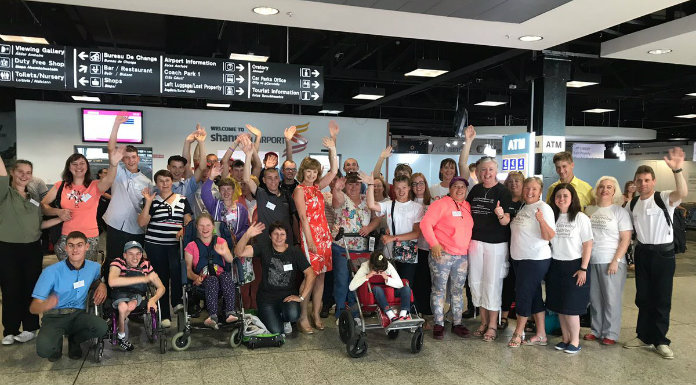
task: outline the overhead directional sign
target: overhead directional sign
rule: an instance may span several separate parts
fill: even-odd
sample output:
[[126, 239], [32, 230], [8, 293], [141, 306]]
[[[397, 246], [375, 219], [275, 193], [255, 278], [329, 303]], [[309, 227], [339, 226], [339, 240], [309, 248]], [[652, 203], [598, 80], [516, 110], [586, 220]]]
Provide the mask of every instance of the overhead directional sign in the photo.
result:
[[87, 49], [73, 47], [9, 43], [0, 45], [0, 86], [62, 90], [76, 90], [101, 93], [115, 93], [165, 96], [291, 104], [322, 105], [324, 88], [323, 67], [288, 64], [251, 62], [214, 58], [204, 58], [168, 55], [159, 53], [116, 49]]

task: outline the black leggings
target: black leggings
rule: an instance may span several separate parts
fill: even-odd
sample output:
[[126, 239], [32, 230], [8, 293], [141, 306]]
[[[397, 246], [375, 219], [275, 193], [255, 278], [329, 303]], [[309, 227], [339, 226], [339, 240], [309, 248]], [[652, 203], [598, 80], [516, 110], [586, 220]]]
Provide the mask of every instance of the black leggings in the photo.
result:
[[502, 302], [501, 311], [509, 311], [511, 306], [515, 299], [515, 290], [516, 278], [512, 262], [508, 270], [508, 274], [505, 278], [503, 282], [502, 297]]
[[36, 331], [39, 327], [39, 317], [30, 313], [29, 308], [32, 299], [31, 295], [42, 270], [43, 256], [40, 241], [29, 243], [16, 243], [0, 242], [0, 281], [3, 302], [2, 321], [4, 330], [3, 336], [19, 334], [20, 325], [24, 331]]
[[161, 245], [145, 242], [144, 248], [155, 272], [157, 273], [165, 288], [165, 293], [160, 300], [160, 309], [163, 320], [171, 318], [170, 303], [170, 298], [173, 307], [183, 302], [182, 298], [183, 294], [182, 285], [182, 271], [179, 253], [179, 245]]
[[417, 310], [424, 315], [432, 315], [430, 300], [432, 287], [430, 270], [428, 260], [430, 252], [428, 250], [418, 249], [418, 262], [416, 266], [415, 279], [414, 277], [415, 282], [412, 286], [412, 289]]

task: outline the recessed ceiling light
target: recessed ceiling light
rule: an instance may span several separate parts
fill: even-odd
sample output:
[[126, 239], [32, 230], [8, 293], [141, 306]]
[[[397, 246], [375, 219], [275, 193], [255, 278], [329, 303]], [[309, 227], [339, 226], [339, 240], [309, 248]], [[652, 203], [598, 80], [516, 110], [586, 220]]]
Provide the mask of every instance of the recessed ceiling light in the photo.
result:
[[689, 93], [685, 95], [690, 96], [696, 97], [696, 92], [692, 93]]
[[323, 114], [334, 114], [336, 115], [341, 113], [343, 111], [337, 110], [331, 110], [323, 109], [318, 112], [318, 113]]
[[259, 6], [261, 7], [257, 7], [253, 8], [253, 12], [262, 15], [266, 16], [278, 14], [279, 10], [275, 8], [264, 6]]
[[436, 77], [448, 72], [449, 72], [449, 63], [444, 61], [430, 60], [419, 60], [415, 69], [405, 74], [405, 76], [430, 77]]
[[507, 102], [497, 101], [484, 101], [482, 102], [477, 103], [474, 105], [481, 106], [498, 106], [502, 105], [507, 104]]
[[237, 53], [231, 53], [229, 57], [230, 59], [246, 61], [257, 62], [264, 62], [268, 61], [269, 57], [270, 56], [262, 55], [256, 55], [252, 53], [245, 54]]
[[596, 108], [592, 109], [585, 110], [582, 112], [593, 113], [603, 113], [615, 111], [614, 109]]
[[89, 102], [99, 102], [101, 101], [99, 97], [94, 96], [78, 95], [71, 95], [72, 99], [76, 101]]
[[527, 42], [533, 42], [542, 40], [543, 38], [542, 36], [534, 35], [523, 35], [525, 36], [521, 36], [518, 38], [520, 41]]
[[359, 91], [357, 95], [353, 96], [353, 99], [372, 100], [376, 100], [381, 98], [385, 96], [385, 88], [365, 87], [360, 87]]
[[214, 108], [229, 108], [230, 106], [230, 104], [226, 103], [207, 103], [207, 107]]
[[658, 55], [671, 53], [673, 51], [670, 49], [656, 49], [648, 51], [649, 54]]
[[28, 43], [35, 44], [49, 44], [45, 38], [39, 37], [20, 36], [14, 35], [1, 35], [0, 33], [0, 37], [3, 41], [10, 42]]
[[578, 88], [594, 85], [599, 84], [598, 82], [582, 81], [572, 80], [574, 81], [568, 81], [567, 83], [567, 87]]
[[684, 115], [679, 115], [674, 117], [688, 119], [692, 119], [696, 118], [696, 114], [688, 114]]

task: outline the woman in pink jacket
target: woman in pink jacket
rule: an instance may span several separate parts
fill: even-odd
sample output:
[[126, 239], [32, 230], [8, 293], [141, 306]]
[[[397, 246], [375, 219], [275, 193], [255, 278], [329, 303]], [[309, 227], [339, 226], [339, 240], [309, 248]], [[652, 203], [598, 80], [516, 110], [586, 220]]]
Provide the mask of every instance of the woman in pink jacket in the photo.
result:
[[463, 338], [469, 336], [469, 330], [462, 324], [463, 296], [464, 287], [467, 275], [468, 263], [467, 252], [472, 233], [473, 221], [469, 203], [465, 200], [467, 192], [468, 182], [464, 177], [454, 177], [449, 184], [449, 195], [431, 203], [430, 207], [420, 223], [421, 232], [431, 247], [431, 252], [429, 262], [432, 280], [431, 306], [434, 316], [433, 338], [444, 339], [444, 307], [447, 284], [450, 280], [452, 314], [453, 318], [452, 332]]

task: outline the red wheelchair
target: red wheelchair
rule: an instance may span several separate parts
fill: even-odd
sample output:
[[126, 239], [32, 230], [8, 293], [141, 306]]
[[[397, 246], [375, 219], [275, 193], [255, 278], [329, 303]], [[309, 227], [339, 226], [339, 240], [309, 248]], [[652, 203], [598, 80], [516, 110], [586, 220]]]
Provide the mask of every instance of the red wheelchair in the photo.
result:
[[[419, 317], [414, 302], [413, 294], [411, 294], [411, 319], [391, 322], [387, 316], [378, 306], [373, 294], [372, 288], [376, 285], [382, 286], [389, 306], [395, 308], [399, 308], [401, 302], [399, 297], [395, 296], [394, 288], [385, 285], [382, 277], [374, 276], [358, 288], [354, 293], [356, 297], [356, 305], [360, 320], [358, 325], [354, 319], [351, 308], [341, 312], [338, 325], [340, 339], [346, 346], [346, 351], [350, 357], [357, 358], [364, 356], [367, 352], [367, 330], [376, 329], [382, 329], [389, 339], [397, 339], [400, 331], [412, 333], [411, 340], [411, 352], [415, 354], [422, 350], [424, 340], [423, 327], [425, 320]], [[360, 237], [359, 233], [345, 233], [342, 227], [335, 238], [336, 242], [344, 238], [344, 247], [346, 251], [351, 277], [354, 276], [361, 262], [369, 259], [370, 252], [349, 253], [345, 237]], [[379, 315], [377, 322], [368, 323], [365, 314], [375, 312]], [[409, 285], [408, 281], [403, 278], [404, 285]]]

